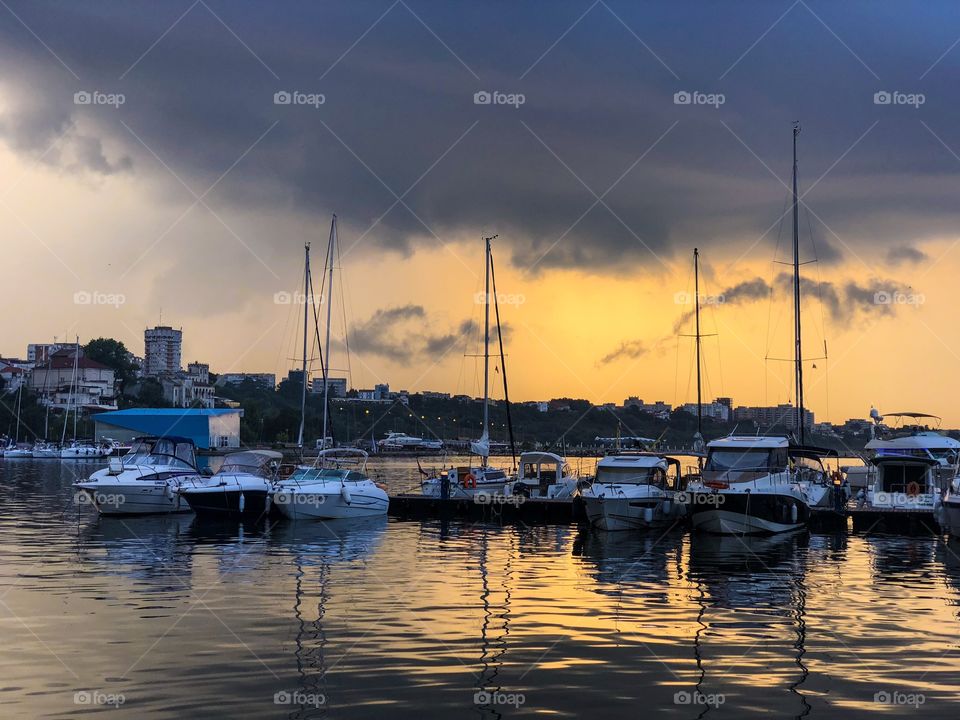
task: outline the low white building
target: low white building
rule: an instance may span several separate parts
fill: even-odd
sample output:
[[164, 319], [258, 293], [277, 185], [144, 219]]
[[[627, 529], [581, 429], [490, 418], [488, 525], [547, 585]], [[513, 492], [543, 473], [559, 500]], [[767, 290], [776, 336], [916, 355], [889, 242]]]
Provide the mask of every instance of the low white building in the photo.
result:
[[111, 368], [84, 356], [83, 351], [75, 346], [70, 346], [53, 353], [48, 361], [37, 365], [32, 372], [30, 378], [30, 387], [38, 396], [41, 404], [60, 409], [83, 407], [105, 409], [116, 409], [115, 371]]

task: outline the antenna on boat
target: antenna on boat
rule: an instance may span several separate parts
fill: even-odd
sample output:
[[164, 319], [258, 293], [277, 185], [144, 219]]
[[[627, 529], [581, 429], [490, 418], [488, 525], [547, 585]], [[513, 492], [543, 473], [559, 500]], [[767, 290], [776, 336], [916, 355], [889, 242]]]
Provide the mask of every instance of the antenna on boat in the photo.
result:
[[[330, 344], [331, 326], [333, 281], [335, 257], [334, 253], [337, 241], [337, 216], [333, 213], [328, 245], [329, 277], [327, 292], [327, 322], [324, 353], [326, 357], [326, 364], [330, 365]], [[328, 416], [328, 402], [329, 382], [326, 370], [321, 359], [322, 374], [324, 383], [323, 410], [323, 427], [322, 444], [326, 450]]]
[[793, 152], [792, 185], [793, 238], [794, 294], [795, 356], [795, 374], [797, 409], [797, 425], [800, 446], [804, 444], [804, 411], [802, 355], [800, 267], [799, 254], [798, 172], [797, 159], [797, 138], [801, 131], [800, 121], [795, 121], [793, 125]]

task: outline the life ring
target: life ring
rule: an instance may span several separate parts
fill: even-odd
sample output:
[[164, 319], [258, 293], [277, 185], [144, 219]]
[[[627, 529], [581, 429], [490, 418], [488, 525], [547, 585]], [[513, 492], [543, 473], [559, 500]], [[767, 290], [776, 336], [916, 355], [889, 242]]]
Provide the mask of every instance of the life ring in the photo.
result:
[[466, 488], [471, 488], [475, 489], [477, 486], [477, 479], [472, 473], [468, 473], [463, 480], [463, 486]]
[[907, 495], [913, 497], [919, 495], [920, 491], [920, 487], [918, 483], [913, 481], [907, 485], [906, 492]]

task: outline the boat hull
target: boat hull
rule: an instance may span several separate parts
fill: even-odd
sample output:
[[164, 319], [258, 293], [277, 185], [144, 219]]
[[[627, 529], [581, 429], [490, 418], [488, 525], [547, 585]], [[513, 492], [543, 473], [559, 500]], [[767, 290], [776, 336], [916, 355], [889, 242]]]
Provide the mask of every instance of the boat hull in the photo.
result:
[[158, 483], [146, 482], [127, 485], [115, 485], [100, 487], [80, 487], [81, 491], [102, 515], [112, 516], [162, 514], [190, 512], [190, 505], [183, 500], [173, 487], [168, 487], [164, 481]]
[[197, 515], [214, 516], [246, 517], [257, 519], [266, 516], [270, 508], [270, 493], [267, 489], [259, 490], [240, 490], [236, 488], [215, 491], [181, 490], [181, 494], [191, 508]]
[[349, 489], [349, 500], [338, 487], [330, 490], [316, 491], [305, 489], [282, 489], [275, 492], [272, 499], [272, 505], [280, 515], [292, 520], [318, 520], [356, 518], [383, 515], [387, 512], [389, 501], [387, 494], [375, 486], [373, 488]]
[[953, 537], [960, 538], [960, 497], [953, 495], [948, 495], [942, 503], [941, 516], [943, 520], [944, 529]]
[[592, 526], [605, 531], [615, 531], [638, 530], [667, 525], [670, 521], [669, 514], [665, 512], [665, 504], [670, 502], [672, 498], [660, 494], [654, 495], [647, 493], [632, 494], [595, 486], [581, 493], [586, 515]]
[[791, 494], [754, 492], [748, 493], [700, 493], [692, 492], [687, 507], [693, 528], [702, 532], [724, 535], [770, 535], [802, 529], [807, 524], [810, 514], [809, 506]]

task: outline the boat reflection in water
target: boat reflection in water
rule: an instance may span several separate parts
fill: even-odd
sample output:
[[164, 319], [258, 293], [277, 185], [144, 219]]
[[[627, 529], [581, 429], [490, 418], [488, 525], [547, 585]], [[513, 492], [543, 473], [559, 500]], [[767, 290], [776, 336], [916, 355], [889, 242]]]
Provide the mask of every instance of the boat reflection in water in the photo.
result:
[[383, 540], [388, 524], [386, 516], [337, 520], [318, 523], [281, 522], [270, 529], [270, 540], [276, 549], [292, 556], [295, 587], [292, 610], [296, 623], [294, 655], [299, 687], [279, 689], [274, 695], [274, 704], [287, 711], [285, 716], [291, 718], [323, 717], [327, 714], [331, 703], [327, 683], [327, 673], [332, 667], [327, 661], [328, 629], [326, 623], [326, 612], [331, 599], [331, 583], [338, 567], [364, 561], [375, 555]]
[[[806, 578], [809, 535], [803, 532], [766, 537], [693, 535], [690, 543], [689, 580], [695, 585], [693, 598], [699, 607], [692, 649], [698, 672], [696, 686], [684, 692], [705, 712], [726, 703], [741, 705], [745, 697], [764, 685], [788, 687], [792, 701], [780, 700], [779, 706], [766, 709], [780, 716], [806, 717], [812, 708], [802, 689], [810, 672], [805, 662], [807, 587]], [[778, 693], [769, 699], [785, 697]]]

